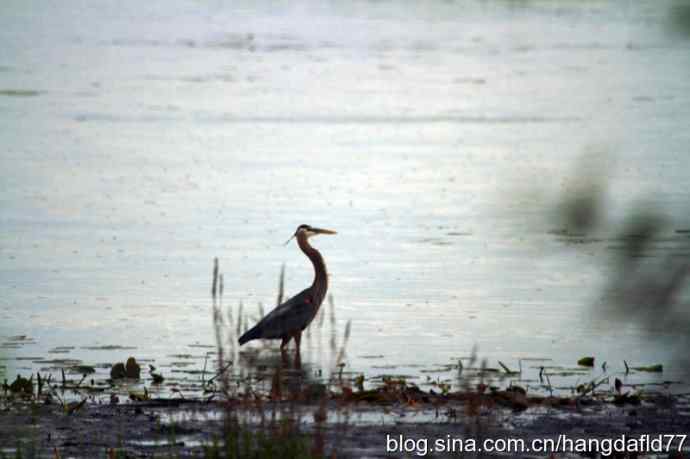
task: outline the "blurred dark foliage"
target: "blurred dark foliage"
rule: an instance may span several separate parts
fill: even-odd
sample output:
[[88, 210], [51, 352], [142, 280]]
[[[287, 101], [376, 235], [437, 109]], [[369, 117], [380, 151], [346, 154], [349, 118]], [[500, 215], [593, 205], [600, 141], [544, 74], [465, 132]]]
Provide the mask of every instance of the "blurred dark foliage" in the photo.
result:
[[564, 188], [564, 192], [558, 208], [559, 223], [568, 235], [585, 235], [591, 232], [600, 225], [604, 211], [603, 206], [603, 198], [606, 182], [603, 174], [609, 169], [602, 162], [594, 159], [594, 155], [588, 154], [578, 163], [573, 176], [576, 180]]
[[[606, 247], [611, 253], [612, 271], [606, 283], [600, 303], [596, 305], [597, 313], [614, 319], [623, 326], [634, 322], [653, 333], [675, 332], [690, 336], [690, 301], [687, 293], [690, 289], [690, 230], [680, 228], [673, 222], [686, 216], [662, 215], [648, 206], [637, 205], [628, 212], [628, 216], [614, 233]], [[562, 200], [559, 210], [559, 219], [565, 233], [571, 235], [586, 236], [603, 232], [604, 196], [605, 188], [600, 180], [593, 186], [572, 190]]]
[[685, 333], [690, 332], [690, 317], [687, 313], [689, 306], [683, 297], [683, 290], [689, 285], [690, 265], [690, 241], [685, 234], [676, 233], [670, 229], [666, 219], [642, 208], [634, 210], [628, 221], [624, 223], [620, 232], [615, 239], [622, 243], [617, 249], [616, 268], [608, 283], [601, 307], [602, 312], [607, 313], [622, 321], [634, 320], [640, 322], [650, 330], [659, 331], [677, 331]]
[[586, 189], [577, 190], [565, 196], [560, 207], [561, 222], [561, 226], [565, 228], [569, 234], [586, 234], [596, 227], [600, 219], [601, 205], [600, 198], [600, 188], [593, 186]]
[[677, 0], [671, 4], [669, 11], [670, 27], [672, 32], [686, 39], [690, 39], [690, 0]]

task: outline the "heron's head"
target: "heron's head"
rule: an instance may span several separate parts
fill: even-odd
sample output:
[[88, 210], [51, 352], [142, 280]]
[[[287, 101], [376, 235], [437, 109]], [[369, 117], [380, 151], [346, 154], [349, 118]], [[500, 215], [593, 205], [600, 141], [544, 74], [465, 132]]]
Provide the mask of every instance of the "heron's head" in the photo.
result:
[[331, 235], [336, 234], [336, 231], [325, 229], [313, 227], [309, 225], [301, 224], [297, 229], [293, 235], [286, 243], [286, 244], [295, 237], [303, 237], [307, 239], [313, 236], [321, 234]]

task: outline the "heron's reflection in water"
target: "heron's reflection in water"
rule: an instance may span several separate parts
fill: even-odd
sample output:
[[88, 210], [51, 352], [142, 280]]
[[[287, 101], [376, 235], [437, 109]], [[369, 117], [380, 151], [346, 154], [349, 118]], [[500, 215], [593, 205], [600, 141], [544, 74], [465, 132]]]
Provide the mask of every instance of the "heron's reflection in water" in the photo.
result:
[[246, 384], [253, 392], [268, 395], [273, 399], [308, 399], [317, 398], [322, 395], [326, 388], [324, 376], [329, 373], [316, 363], [309, 361], [303, 362], [299, 353], [293, 354], [284, 350], [266, 347], [249, 349], [240, 353], [238, 362], [243, 374], [238, 382]]

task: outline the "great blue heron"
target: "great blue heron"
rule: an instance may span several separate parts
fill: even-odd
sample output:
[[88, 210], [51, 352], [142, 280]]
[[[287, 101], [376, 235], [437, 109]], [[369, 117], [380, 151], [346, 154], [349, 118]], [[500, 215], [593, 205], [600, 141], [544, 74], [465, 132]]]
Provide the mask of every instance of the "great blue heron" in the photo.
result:
[[312, 262], [315, 273], [312, 285], [287, 301], [279, 305], [251, 329], [242, 335], [239, 339], [240, 346], [253, 339], [282, 339], [280, 347], [282, 352], [293, 337], [294, 338], [299, 356], [302, 331], [310, 324], [316, 315], [325, 297], [328, 286], [328, 277], [325, 264], [322, 255], [308, 243], [308, 238], [320, 234], [336, 234], [335, 231], [317, 228], [306, 225], [300, 225], [294, 234], [286, 243], [290, 242], [293, 238], [297, 239], [299, 247]]

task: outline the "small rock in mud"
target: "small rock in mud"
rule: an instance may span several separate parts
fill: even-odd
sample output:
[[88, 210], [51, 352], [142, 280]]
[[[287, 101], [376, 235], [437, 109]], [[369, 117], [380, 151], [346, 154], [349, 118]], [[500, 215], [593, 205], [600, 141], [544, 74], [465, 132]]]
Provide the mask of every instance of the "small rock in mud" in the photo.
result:
[[110, 376], [112, 380], [119, 379], [127, 378], [134, 379], [139, 379], [141, 370], [140, 366], [134, 357], [129, 357], [126, 362], [126, 364], [119, 362], [113, 365], [110, 372]]
[[111, 369], [110, 374], [111, 379], [115, 380], [116, 379], [122, 379], [126, 377], [127, 375], [124, 364], [120, 362], [115, 364], [114, 364]]
[[136, 361], [134, 357], [131, 357], [127, 360], [125, 368], [126, 372], [126, 377], [134, 379], [139, 379], [140, 375], [140, 370], [141, 372], [140, 366]]

